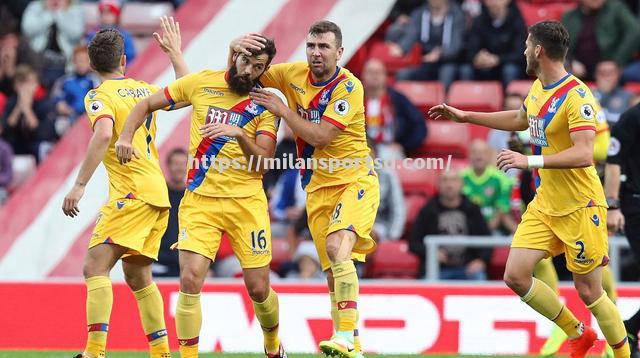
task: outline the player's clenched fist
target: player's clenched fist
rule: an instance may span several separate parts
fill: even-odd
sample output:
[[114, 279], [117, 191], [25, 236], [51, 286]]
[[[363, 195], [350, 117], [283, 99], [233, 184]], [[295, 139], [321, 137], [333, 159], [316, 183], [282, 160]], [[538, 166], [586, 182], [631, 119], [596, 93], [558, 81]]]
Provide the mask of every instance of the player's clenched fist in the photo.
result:
[[135, 151], [131, 142], [132, 141], [123, 140], [121, 138], [115, 143], [116, 155], [120, 163], [121, 164], [125, 164], [131, 161], [132, 156], [138, 159], [140, 158]]

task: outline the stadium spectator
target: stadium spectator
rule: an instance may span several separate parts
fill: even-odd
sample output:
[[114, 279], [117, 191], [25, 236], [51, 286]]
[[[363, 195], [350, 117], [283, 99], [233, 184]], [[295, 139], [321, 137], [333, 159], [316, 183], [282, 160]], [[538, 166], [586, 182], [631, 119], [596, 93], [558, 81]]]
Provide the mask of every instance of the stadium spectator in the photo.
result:
[[293, 278], [306, 280], [311, 279], [324, 279], [325, 275], [321, 269], [321, 267], [316, 249], [314, 243], [311, 241], [304, 241], [297, 247], [291, 263], [286, 263], [287, 271], [282, 273], [285, 278]]
[[272, 236], [277, 237], [285, 236], [289, 226], [300, 218], [305, 212], [306, 196], [301, 184], [300, 179], [299, 171], [295, 169], [286, 169], [279, 177], [272, 191], [269, 202], [271, 215], [271, 228]]
[[471, 167], [462, 171], [461, 175], [463, 179], [463, 189], [462, 191], [467, 198], [480, 207], [483, 215], [491, 232], [495, 232], [501, 229], [505, 230], [509, 235], [514, 233], [517, 225], [510, 212], [510, 203], [512, 184], [511, 180], [501, 171], [490, 165], [493, 160], [493, 156], [489, 147], [486, 142], [476, 139], [470, 145], [469, 156]]
[[390, 45], [391, 54], [395, 56], [402, 56], [408, 52], [417, 44], [421, 45], [423, 63], [419, 66], [400, 70], [396, 75], [396, 80], [439, 80], [446, 88], [456, 79], [458, 63], [463, 47], [463, 40], [465, 28], [465, 19], [462, 11], [455, 1], [443, 0], [428, 0], [426, 4], [413, 12], [406, 33], [398, 40]]
[[[490, 235], [489, 229], [479, 207], [473, 203], [462, 194], [462, 179], [459, 172], [452, 170], [443, 172], [440, 176], [438, 182], [439, 190], [438, 195], [433, 198], [421, 209], [416, 218], [409, 240], [410, 251], [419, 257], [421, 263], [420, 267], [424, 276], [426, 249], [423, 239], [427, 235]], [[456, 279], [479, 280], [486, 279], [486, 267], [492, 251], [488, 249], [470, 249], [459, 246], [441, 247], [438, 256], [440, 267], [440, 279]]]
[[74, 50], [73, 61], [73, 65], [74, 69], [73, 73], [62, 77], [57, 80], [52, 91], [52, 95], [56, 108], [57, 117], [56, 124], [60, 137], [65, 132], [69, 125], [75, 122], [79, 116], [85, 113], [84, 96], [92, 89], [99, 85], [99, 80], [97, 76], [91, 69], [89, 62], [88, 50], [84, 47], [78, 47]]
[[[8, 196], [8, 188], [12, 181], [13, 177], [13, 151], [10, 145], [4, 139], [0, 137], [0, 205], [2, 205]], [[0, 135], [2, 132], [2, 128], [0, 125]]]
[[12, 0], [10, 1], [3, 1], [0, 5], [0, 23], [5, 24], [9, 22], [17, 24], [20, 29], [20, 23], [24, 12], [31, 0]]
[[597, 89], [592, 92], [600, 104], [605, 113], [606, 119], [609, 124], [613, 124], [617, 122], [621, 114], [629, 108], [634, 95], [620, 86], [621, 71], [617, 63], [613, 61], [602, 61], [596, 67], [595, 77]]
[[40, 0], [31, 2], [25, 10], [22, 23], [22, 31], [28, 40], [33, 50], [40, 54], [43, 60], [42, 77], [42, 82], [47, 88], [51, 87], [56, 79], [64, 75], [66, 67], [73, 54], [73, 50], [81, 38], [84, 32], [84, 13], [81, 5], [77, 4], [71, 0]]
[[55, 112], [50, 100], [46, 96], [44, 89], [40, 86], [36, 72], [26, 65], [19, 65], [16, 70], [14, 80], [14, 89], [16, 93], [9, 98], [2, 119], [2, 125], [4, 129], [3, 136], [12, 146], [15, 154], [33, 154], [39, 162], [44, 158], [53, 144], [57, 139], [55, 128]]
[[[383, 167], [375, 170], [377, 171], [380, 190], [380, 201], [372, 233], [377, 241], [398, 240], [402, 236], [406, 221], [406, 207], [402, 187], [396, 172], [392, 169]], [[378, 146], [374, 145], [370, 143], [370, 147], [376, 150]]]
[[154, 276], [161, 277], [179, 277], [179, 272], [178, 255], [177, 251], [172, 250], [171, 247], [177, 240], [179, 232], [178, 217], [178, 209], [186, 188], [186, 172], [188, 164], [188, 154], [185, 149], [177, 147], [171, 150], [166, 159], [166, 166], [168, 175], [167, 180], [168, 193], [171, 206], [169, 216], [167, 228], [163, 236], [160, 249], [158, 255], [158, 260], [152, 267]]
[[105, 28], [115, 28], [122, 34], [124, 41], [124, 52], [128, 64], [132, 64], [136, 56], [136, 51], [132, 35], [120, 26], [120, 19], [122, 8], [117, 0], [101, 0], [98, 6], [99, 12], [99, 23], [96, 29], [87, 34], [86, 41], [88, 44], [98, 31]]
[[466, 44], [467, 64], [462, 65], [460, 71], [460, 78], [464, 80], [500, 80], [505, 87], [513, 80], [520, 78], [523, 74], [524, 44], [526, 37], [526, 30], [524, 21], [517, 6], [511, 0], [484, 0], [484, 5], [480, 15], [474, 19], [472, 27], [468, 35]]
[[13, 80], [16, 68], [19, 64], [24, 64], [28, 65], [32, 68], [39, 70], [39, 66], [40, 62], [37, 55], [30, 47], [26, 41], [22, 39], [16, 29], [11, 27], [11, 25], [5, 25], [0, 32], [0, 91], [9, 97], [15, 94], [13, 87]]
[[[489, 145], [496, 153], [504, 149], [508, 149], [509, 147], [508, 143], [512, 134], [511, 132], [493, 129], [491, 129], [488, 135], [487, 141]], [[505, 94], [503, 105], [503, 110], [507, 111], [512, 110], [520, 110], [522, 107], [524, 99], [520, 94], [514, 92]], [[528, 130], [523, 131], [528, 133]]]
[[424, 0], [397, 0], [390, 11], [388, 18], [391, 24], [388, 28], [384, 39], [389, 42], [396, 42], [402, 38], [406, 32], [411, 22], [411, 15], [414, 10], [424, 4]]
[[[287, 162], [288, 162], [288, 158], [292, 158], [294, 164], [297, 157], [297, 151], [295, 139], [292, 131], [284, 122], [280, 122], [280, 127], [277, 134], [277, 141], [278, 141], [274, 158], [278, 158]], [[276, 169], [278, 168], [267, 171], [264, 175], [263, 180], [263, 185], [267, 194], [268, 198], [270, 198], [273, 190], [281, 174], [285, 173], [285, 169]]]
[[397, 158], [402, 158], [421, 145], [427, 134], [426, 122], [423, 115], [410, 101], [407, 97], [387, 85], [387, 76], [384, 64], [379, 59], [371, 59], [365, 64], [362, 77], [365, 94], [365, 108], [367, 136], [378, 146], [378, 156], [384, 159]]
[[563, 15], [562, 20], [570, 35], [570, 43], [568, 56], [571, 61], [572, 73], [581, 79], [589, 81], [593, 80], [596, 65], [600, 62], [606, 60], [614, 60], [622, 69], [627, 65], [638, 48], [640, 37], [640, 25], [630, 12], [627, 6], [618, 0], [580, 0], [578, 6]]

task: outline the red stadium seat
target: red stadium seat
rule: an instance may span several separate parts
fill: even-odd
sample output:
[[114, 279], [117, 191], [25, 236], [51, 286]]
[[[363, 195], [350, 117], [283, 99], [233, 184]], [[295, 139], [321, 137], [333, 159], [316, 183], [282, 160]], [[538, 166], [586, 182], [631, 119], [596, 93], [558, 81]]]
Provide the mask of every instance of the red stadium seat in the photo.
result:
[[388, 74], [392, 75], [400, 69], [419, 65], [421, 62], [420, 54], [421, 55], [419, 46], [415, 46], [410, 52], [401, 57], [394, 57], [389, 52], [389, 48], [385, 42], [380, 42], [372, 45], [369, 58], [376, 58], [381, 60], [385, 64]]
[[515, 80], [510, 82], [508, 86], [507, 85], [506, 93], [515, 93], [523, 97], [523, 98], [526, 97], [534, 81], [530, 80]]
[[443, 102], [445, 98], [445, 92], [444, 87], [439, 81], [431, 81], [427, 82], [421, 81], [400, 81], [395, 83], [395, 88], [409, 98], [409, 99], [423, 114], [427, 119], [427, 112], [432, 107]]
[[625, 89], [630, 92], [631, 92], [635, 95], [640, 95], [640, 82], [629, 82], [624, 85], [624, 89]]
[[407, 165], [403, 167], [399, 160], [396, 164], [395, 169], [399, 179], [405, 195], [414, 194], [427, 197], [432, 196], [436, 188], [435, 184], [436, 182], [438, 170], [425, 168], [419, 169], [415, 166]]
[[493, 251], [492, 256], [487, 269], [488, 278], [491, 280], [502, 280], [504, 273], [509, 252], [509, 246], [505, 246], [503, 247], [495, 247]]
[[272, 237], [272, 259], [270, 267], [272, 271], [278, 272], [281, 265], [285, 262], [291, 260], [289, 248], [289, 244], [285, 238], [280, 238]]
[[409, 234], [410, 236], [411, 229], [416, 218], [421, 209], [425, 206], [428, 200], [426, 196], [414, 194], [405, 195], [406, 216], [406, 221], [404, 230], [403, 234], [403, 238], [408, 238]]
[[410, 252], [406, 241], [401, 240], [399, 241], [388, 241], [379, 243], [378, 248], [372, 256], [370, 261], [372, 262], [370, 271], [373, 278], [398, 278], [415, 279], [419, 271], [419, 259]]
[[428, 122], [428, 135], [423, 144], [414, 155], [420, 157], [447, 157], [449, 154], [456, 158], [463, 158], [467, 157], [470, 138], [469, 126], [465, 124], [461, 124], [445, 120], [433, 120]]
[[498, 111], [502, 109], [503, 95], [502, 85], [496, 81], [456, 81], [450, 86], [448, 94], [447, 103], [455, 107], [465, 110], [490, 112], [494, 111]]
[[560, 20], [563, 14], [576, 6], [574, 3], [568, 2], [556, 2], [544, 4], [525, 2], [527, 1], [518, 1], [517, 4], [525, 22], [526, 26], [530, 26], [538, 22], [545, 20]]

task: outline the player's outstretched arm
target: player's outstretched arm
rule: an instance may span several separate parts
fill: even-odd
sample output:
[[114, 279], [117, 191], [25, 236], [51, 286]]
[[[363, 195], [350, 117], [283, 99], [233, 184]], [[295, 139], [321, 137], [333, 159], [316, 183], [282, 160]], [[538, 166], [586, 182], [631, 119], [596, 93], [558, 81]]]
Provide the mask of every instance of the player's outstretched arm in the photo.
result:
[[299, 137], [309, 144], [317, 148], [322, 148], [328, 145], [342, 131], [334, 125], [328, 122], [323, 120], [318, 124], [305, 120], [283, 103], [281, 99], [274, 93], [263, 89], [256, 89], [249, 94], [256, 104], [264, 106], [270, 112], [276, 116], [284, 119], [293, 132]]
[[477, 112], [463, 111], [443, 103], [430, 108], [428, 115], [434, 120], [447, 119], [460, 123], [470, 123], [505, 131], [520, 131], [528, 128], [528, 121], [524, 110], [517, 110], [493, 112]]
[[158, 91], [139, 102], [136, 105], [129, 114], [122, 131], [115, 145], [116, 154], [121, 164], [124, 164], [131, 161], [132, 156], [139, 157], [135, 152], [132, 143], [134, 133], [144, 122], [147, 116], [157, 110], [170, 106], [170, 102], [165, 96], [164, 91]]
[[100, 120], [95, 123], [93, 136], [90, 140], [88, 148], [73, 187], [65, 197], [63, 203], [62, 209], [65, 215], [72, 217], [78, 216], [79, 211], [78, 204], [84, 193], [85, 187], [103, 158], [107, 150], [112, 138], [113, 128], [113, 120]]
[[173, 17], [164, 16], [160, 18], [161, 22], [162, 36], [156, 32], [152, 34], [159, 46], [168, 56], [174, 69], [176, 79], [177, 79], [189, 73], [188, 67], [182, 54], [181, 47], [181, 38], [179, 22], [174, 21]]

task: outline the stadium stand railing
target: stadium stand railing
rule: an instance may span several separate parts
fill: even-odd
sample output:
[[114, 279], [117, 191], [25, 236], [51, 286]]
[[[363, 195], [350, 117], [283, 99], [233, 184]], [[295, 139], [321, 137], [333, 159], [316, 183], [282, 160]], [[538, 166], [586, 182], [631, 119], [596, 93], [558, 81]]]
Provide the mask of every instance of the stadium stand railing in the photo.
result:
[[[426, 278], [429, 281], [438, 281], [440, 270], [438, 260], [438, 252], [440, 247], [447, 246], [482, 247], [499, 247], [510, 246], [512, 239], [510, 236], [493, 236], [435, 235], [428, 235], [424, 237], [424, 242], [426, 249], [426, 258], [425, 262]], [[609, 263], [615, 280], [619, 282], [620, 274], [620, 265], [621, 249], [630, 247], [625, 237], [617, 236], [613, 236], [609, 238]]]

